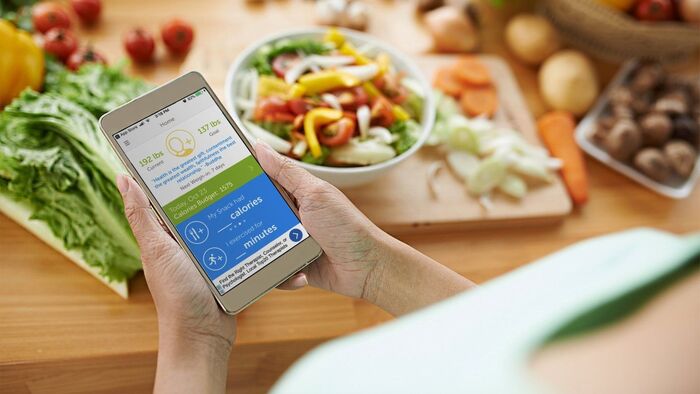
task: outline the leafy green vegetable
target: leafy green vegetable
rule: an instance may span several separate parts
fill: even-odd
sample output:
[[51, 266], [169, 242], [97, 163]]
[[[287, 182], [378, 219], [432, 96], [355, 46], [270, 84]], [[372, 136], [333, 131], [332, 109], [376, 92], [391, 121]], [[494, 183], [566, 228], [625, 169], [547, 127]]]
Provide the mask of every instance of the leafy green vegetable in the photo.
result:
[[149, 86], [141, 80], [130, 77], [123, 73], [123, 64], [113, 67], [90, 63], [84, 65], [76, 72], [71, 72], [53, 60], [48, 60], [47, 65], [47, 73], [45, 81], [45, 92], [59, 95], [82, 106], [91, 112], [95, 117], [99, 117], [110, 110], [149, 90]]
[[288, 140], [291, 138], [291, 132], [293, 128], [293, 124], [282, 122], [266, 121], [256, 122], [260, 127], [272, 133], [281, 138]]
[[19, 28], [28, 31], [33, 31], [33, 27], [31, 15], [31, 6], [35, 4], [38, 0], [0, 0], [0, 18], [8, 20], [15, 24]]
[[402, 105], [403, 108], [407, 111], [410, 116], [418, 122], [422, 121], [421, 120], [423, 108], [423, 99], [418, 95], [414, 93], [409, 93], [408, 97]]
[[252, 67], [256, 69], [259, 74], [264, 75], [272, 75], [273, 71], [271, 65], [272, 60], [280, 54], [300, 52], [307, 55], [316, 54], [324, 54], [330, 51], [331, 48], [326, 44], [312, 39], [284, 39], [269, 45], [264, 46], [258, 50], [252, 61]]
[[408, 120], [406, 121], [396, 121], [388, 128], [390, 132], [398, 137], [392, 145], [398, 154], [403, 153], [417, 142], [420, 127], [414, 120]]
[[[121, 199], [114, 183], [115, 177], [123, 168], [99, 130], [96, 118], [92, 113], [68, 99], [53, 93], [40, 94], [27, 89], [0, 114], [0, 192], [29, 207], [33, 213], [30, 219], [44, 221], [68, 250], [78, 250], [88, 264], [97, 268], [101, 275], [112, 281], [124, 281], [141, 268], [137, 246], [124, 215]], [[105, 103], [95, 103], [93, 109]]]
[[321, 148], [322, 152], [321, 156], [317, 158], [313, 157], [310, 151], [307, 151], [301, 159], [301, 161], [311, 164], [320, 165], [324, 164], [331, 152], [328, 147], [322, 145]]

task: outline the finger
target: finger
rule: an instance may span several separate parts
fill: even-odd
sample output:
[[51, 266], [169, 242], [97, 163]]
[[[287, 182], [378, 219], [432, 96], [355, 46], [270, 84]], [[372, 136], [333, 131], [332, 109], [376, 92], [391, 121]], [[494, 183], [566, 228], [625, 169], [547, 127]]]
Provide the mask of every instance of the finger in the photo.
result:
[[132, 178], [125, 175], [119, 174], [116, 180], [117, 186], [122, 196], [124, 204], [125, 214], [136, 239], [142, 249], [151, 242], [160, 237], [168, 236], [155, 215], [146, 196], [138, 184]]
[[308, 281], [306, 276], [303, 272], [299, 272], [288, 279], [276, 288], [286, 290], [297, 290], [307, 286], [308, 285]]
[[296, 199], [298, 199], [302, 196], [297, 195], [302, 186], [307, 186], [319, 180], [302, 168], [293, 163], [290, 159], [274, 151], [268, 144], [258, 141], [255, 145], [255, 150], [259, 161], [265, 171]]

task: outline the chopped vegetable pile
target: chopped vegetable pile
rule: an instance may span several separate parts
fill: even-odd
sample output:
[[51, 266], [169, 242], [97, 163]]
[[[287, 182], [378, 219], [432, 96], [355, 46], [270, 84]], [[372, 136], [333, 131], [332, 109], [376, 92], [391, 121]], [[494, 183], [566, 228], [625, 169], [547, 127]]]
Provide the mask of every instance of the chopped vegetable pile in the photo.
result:
[[364, 166], [386, 161], [408, 150], [418, 139], [424, 94], [418, 83], [395, 69], [388, 55], [367, 47], [356, 48], [337, 29], [329, 29], [323, 39], [283, 39], [261, 48], [254, 57], [250, 68], [237, 76], [234, 89], [235, 103], [248, 131], [254, 136], [268, 143], [279, 152], [308, 163], [329, 166]]
[[[457, 63], [454, 68], [444, 68], [439, 70], [435, 82], [437, 88], [434, 92], [437, 109], [436, 123], [426, 144], [443, 146], [446, 150], [446, 160], [451, 169], [465, 184], [469, 193], [478, 198], [481, 204], [488, 209], [492, 206], [491, 196], [496, 190], [516, 199], [521, 199], [526, 195], [529, 187], [538, 183], [549, 183], [555, 178], [554, 171], [562, 167], [561, 160], [550, 157], [546, 149], [527, 142], [518, 131], [498, 125], [486, 117], [492, 115], [496, 112], [495, 99], [489, 103], [489, 108], [473, 118], [470, 109], [475, 108], [465, 97], [476, 89], [474, 84], [477, 79], [495, 93], [495, 87], [490, 85], [490, 75], [484, 65], [474, 58], [467, 58]], [[472, 79], [472, 84], [464, 82], [466, 77]], [[449, 72], [449, 81], [446, 76], [445, 72]], [[459, 103], [454, 97], [461, 98]], [[458, 82], [457, 75], [462, 75]], [[431, 183], [433, 177], [428, 177]]]
[[141, 268], [137, 246], [124, 215], [122, 202], [114, 182], [116, 174], [125, 171], [100, 132], [96, 116], [144, 91], [147, 87], [143, 82], [124, 76], [120, 70], [97, 64], [87, 64], [76, 73], [70, 73], [55, 63], [50, 69], [44, 94], [27, 89], [0, 113], [0, 195], [14, 201], [17, 207], [32, 213], [28, 219], [45, 222], [54, 236], [61, 241], [66, 250], [79, 252], [86, 263], [94, 268], [110, 282], [126, 280]]

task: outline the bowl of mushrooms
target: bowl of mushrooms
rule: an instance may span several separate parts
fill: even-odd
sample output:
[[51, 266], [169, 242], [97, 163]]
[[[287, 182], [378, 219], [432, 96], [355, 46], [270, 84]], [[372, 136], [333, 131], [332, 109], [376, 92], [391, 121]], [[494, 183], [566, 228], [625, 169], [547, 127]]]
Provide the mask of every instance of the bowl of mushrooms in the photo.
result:
[[668, 73], [659, 63], [631, 61], [625, 64], [591, 111], [580, 123], [576, 132], [577, 141], [584, 151], [612, 168], [660, 194], [673, 198], [685, 198], [691, 193], [700, 175], [700, 76]]

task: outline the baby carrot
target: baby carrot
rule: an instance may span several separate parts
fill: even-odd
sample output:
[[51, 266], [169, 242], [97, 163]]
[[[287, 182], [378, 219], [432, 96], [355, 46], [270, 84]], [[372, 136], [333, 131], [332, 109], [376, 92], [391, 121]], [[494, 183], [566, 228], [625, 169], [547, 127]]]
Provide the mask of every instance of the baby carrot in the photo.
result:
[[574, 204], [579, 205], [585, 204], [588, 199], [588, 184], [583, 155], [575, 140], [574, 136], [575, 122], [573, 116], [569, 112], [563, 111], [552, 111], [540, 117], [537, 123], [540, 136], [552, 155], [562, 160], [563, 164], [561, 171], [565, 184]]

